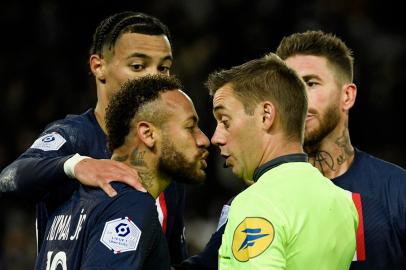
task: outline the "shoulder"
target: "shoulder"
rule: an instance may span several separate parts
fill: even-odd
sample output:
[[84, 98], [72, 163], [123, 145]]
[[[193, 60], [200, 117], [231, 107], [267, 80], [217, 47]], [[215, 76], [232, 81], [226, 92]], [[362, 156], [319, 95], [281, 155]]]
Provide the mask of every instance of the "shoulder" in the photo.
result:
[[84, 113], [79, 115], [71, 114], [67, 115], [64, 119], [60, 119], [53, 122], [52, 122], [46, 126], [45, 131], [45, 132], [50, 131], [63, 131], [68, 133], [73, 132], [77, 132], [90, 128], [94, 126], [94, 122], [92, 120], [92, 115], [93, 111], [94, 110], [90, 109]]
[[359, 169], [363, 170], [384, 178], [391, 178], [402, 179], [402, 181], [406, 181], [406, 170], [398, 165], [392, 163], [373, 156], [367, 153], [361, 151], [357, 149], [356, 152], [356, 156], [355, 165], [358, 165]]
[[81, 187], [88, 190], [86, 196], [90, 196], [95, 200], [99, 202], [97, 208], [106, 216], [114, 215], [117, 213], [125, 214], [133, 216], [154, 217], [156, 213], [156, 207], [154, 198], [148, 193], [139, 191], [127, 185], [122, 183], [114, 182], [112, 185], [117, 192], [118, 193], [115, 197], [111, 198], [100, 189], [93, 189], [89, 191], [89, 189], [85, 187]]

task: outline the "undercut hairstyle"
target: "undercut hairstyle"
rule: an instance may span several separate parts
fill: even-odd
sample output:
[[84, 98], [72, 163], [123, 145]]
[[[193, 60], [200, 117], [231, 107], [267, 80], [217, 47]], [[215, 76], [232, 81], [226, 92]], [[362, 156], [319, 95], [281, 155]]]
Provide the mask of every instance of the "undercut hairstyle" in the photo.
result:
[[330, 65], [337, 71], [337, 74], [342, 83], [351, 82], [353, 81], [353, 68], [354, 62], [353, 53], [342, 40], [333, 34], [324, 32], [319, 30], [320, 31], [308, 31], [301, 33], [295, 33], [289, 36], [284, 37], [277, 48], [276, 53], [281, 59], [285, 60], [290, 57], [296, 55], [311, 55], [325, 57]]
[[294, 139], [298, 139], [303, 142], [305, 117], [307, 113], [307, 97], [304, 83], [293, 69], [289, 68], [277, 55], [271, 53], [262, 58], [253, 60], [227, 70], [222, 70], [209, 75], [206, 85], [209, 90], [210, 95], [214, 96], [217, 90], [227, 84], [231, 87], [236, 98], [243, 104], [246, 114], [253, 115], [255, 108], [260, 102], [267, 101], [271, 101], [277, 109], [276, 116], [279, 121], [286, 135]]
[[89, 52], [91, 54], [96, 54], [102, 57], [106, 51], [113, 52], [114, 46], [118, 38], [125, 33], [137, 33], [149, 35], [165, 35], [171, 43], [170, 33], [168, 27], [155, 17], [142, 13], [130, 11], [125, 11], [123, 12], [114, 14], [103, 20], [96, 29], [93, 35], [93, 42]]
[[108, 143], [108, 147], [111, 152], [124, 144], [126, 137], [130, 132], [132, 125], [139, 121], [147, 121], [155, 125], [160, 126], [165, 121], [168, 114], [160, 102], [155, 102], [161, 100], [160, 94], [169, 91], [182, 89], [181, 82], [173, 76], [157, 75], [148, 75], [137, 79], [128, 81], [124, 84], [116, 94], [112, 97], [106, 110], [106, 117], [105, 115]]

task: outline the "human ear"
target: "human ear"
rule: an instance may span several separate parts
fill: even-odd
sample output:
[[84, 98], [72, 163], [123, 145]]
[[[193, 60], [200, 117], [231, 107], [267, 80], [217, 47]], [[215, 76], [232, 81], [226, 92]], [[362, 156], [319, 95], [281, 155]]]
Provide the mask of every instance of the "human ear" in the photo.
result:
[[345, 84], [343, 87], [343, 94], [342, 98], [343, 108], [346, 112], [347, 111], [351, 108], [352, 108], [354, 104], [356, 99], [357, 89], [356, 85], [352, 83], [348, 83], [350, 84]]
[[98, 80], [103, 83], [105, 83], [105, 61], [99, 55], [95, 54], [94, 54], [90, 56], [89, 62], [90, 68], [93, 74], [96, 78]]
[[272, 102], [268, 101], [264, 101], [261, 106], [262, 120], [262, 124], [265, 130], [266, 129], [267, 130], [271, 128], [274, 122], [275, 118], [275, 107]]
[[154, 125], [150, 123], [145, 121], [142, 121], [137, 124], [137, 134], [139, 138], [147, 147], [151, 148], [155, 145], [156, 141], [156, 135], [157, 137], [156, 131], [157, 131]]

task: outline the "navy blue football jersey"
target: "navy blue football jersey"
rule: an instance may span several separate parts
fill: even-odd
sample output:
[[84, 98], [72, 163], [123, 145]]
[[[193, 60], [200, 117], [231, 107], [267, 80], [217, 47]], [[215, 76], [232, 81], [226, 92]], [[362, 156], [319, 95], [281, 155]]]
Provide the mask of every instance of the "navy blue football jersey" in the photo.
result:
[[154, 198], [148, 193], [143, 193], [120, 183], [113, 183], [114, 187], [119, 194], [113, 198], [108, 197], [101, 189], [94, 189], [81, 186], [64, 204], [56, 209], [49, 217], [45, 232], [45, 236], [36, 263], [36, 270], [77, 269], [149, 269], [153, 270], [162, 269], [170, 269], [170, 261], [167, 244], [158, 218]]
[[334, 179], [333, 183], [353, 193], [353, 198], [359, 214], [359, 226], [357, 234], [357, 250], [350, 268], [351, 270], [366, 269], [370, 270], [379, 269], [389, 269], [394, 270], [406, 269], [406, 170], [356, 149], [354, 161], [346, 173]]
[[[18, 196], [24, 199], [38, 202], [37, 207], [37, 232], [38, 248], [40, 248], [44, 237], [48, 216], [65, 201], [69, 199], [73, 193], [79, 186], [78, 181], [70, 179], [66, 176], [63, 167], [65, 161], [76, 153], [98, 159], [111, 159], [111, 154], [107, 148], [107, 138], [96, 119], [92, 108], [80, 115], [69, 115], [64, 119], [49, 124], [33, 144], [15, 161], [3, 170], [0, 176], [0, 191], [4, 194], [10, 194]], [[180, 262], [187, 257], [187, 251], [183, 236], [184, 224], [183, 218], [185, 189], [183, 185], [174, 182], [162, 193], [157, 201], [160, 218], [169, 245], [172, 263]]]
[[216, 231], [212, 235], [209, 241], [202, 252], [196, 255], [190, 257], [185, 260], [179, 265], [174, 265], [175, 269], [184, 270], [213, 270], [218, 269], [218, 251], [221, 245], [222, 238], [226, 225], [228, 216], [228, 212], [234, 196], [223, 206], [217, 227]]

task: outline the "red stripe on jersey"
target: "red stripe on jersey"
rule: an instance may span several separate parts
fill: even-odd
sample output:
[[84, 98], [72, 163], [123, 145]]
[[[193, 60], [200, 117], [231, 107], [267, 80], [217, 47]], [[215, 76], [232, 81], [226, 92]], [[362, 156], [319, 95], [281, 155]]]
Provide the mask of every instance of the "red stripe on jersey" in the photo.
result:
[[356, 249], [357, 261], [363, 261], [366, 259], [365, 244], [364, 230], [363, 215], [362, 208], [361, 197], [359, 193], [352, 193], [352, 198], [357, 210], [359, 218], [359, 224], [357, 229], [356, 240]]
[[162, 227], [164, 233], [166, 233], [167, 223], [167, 210], [166, 201], [165, 197], [164, 192], [161, 192], [160, 196], [159, 194], [159, 203], [163, 214]]

